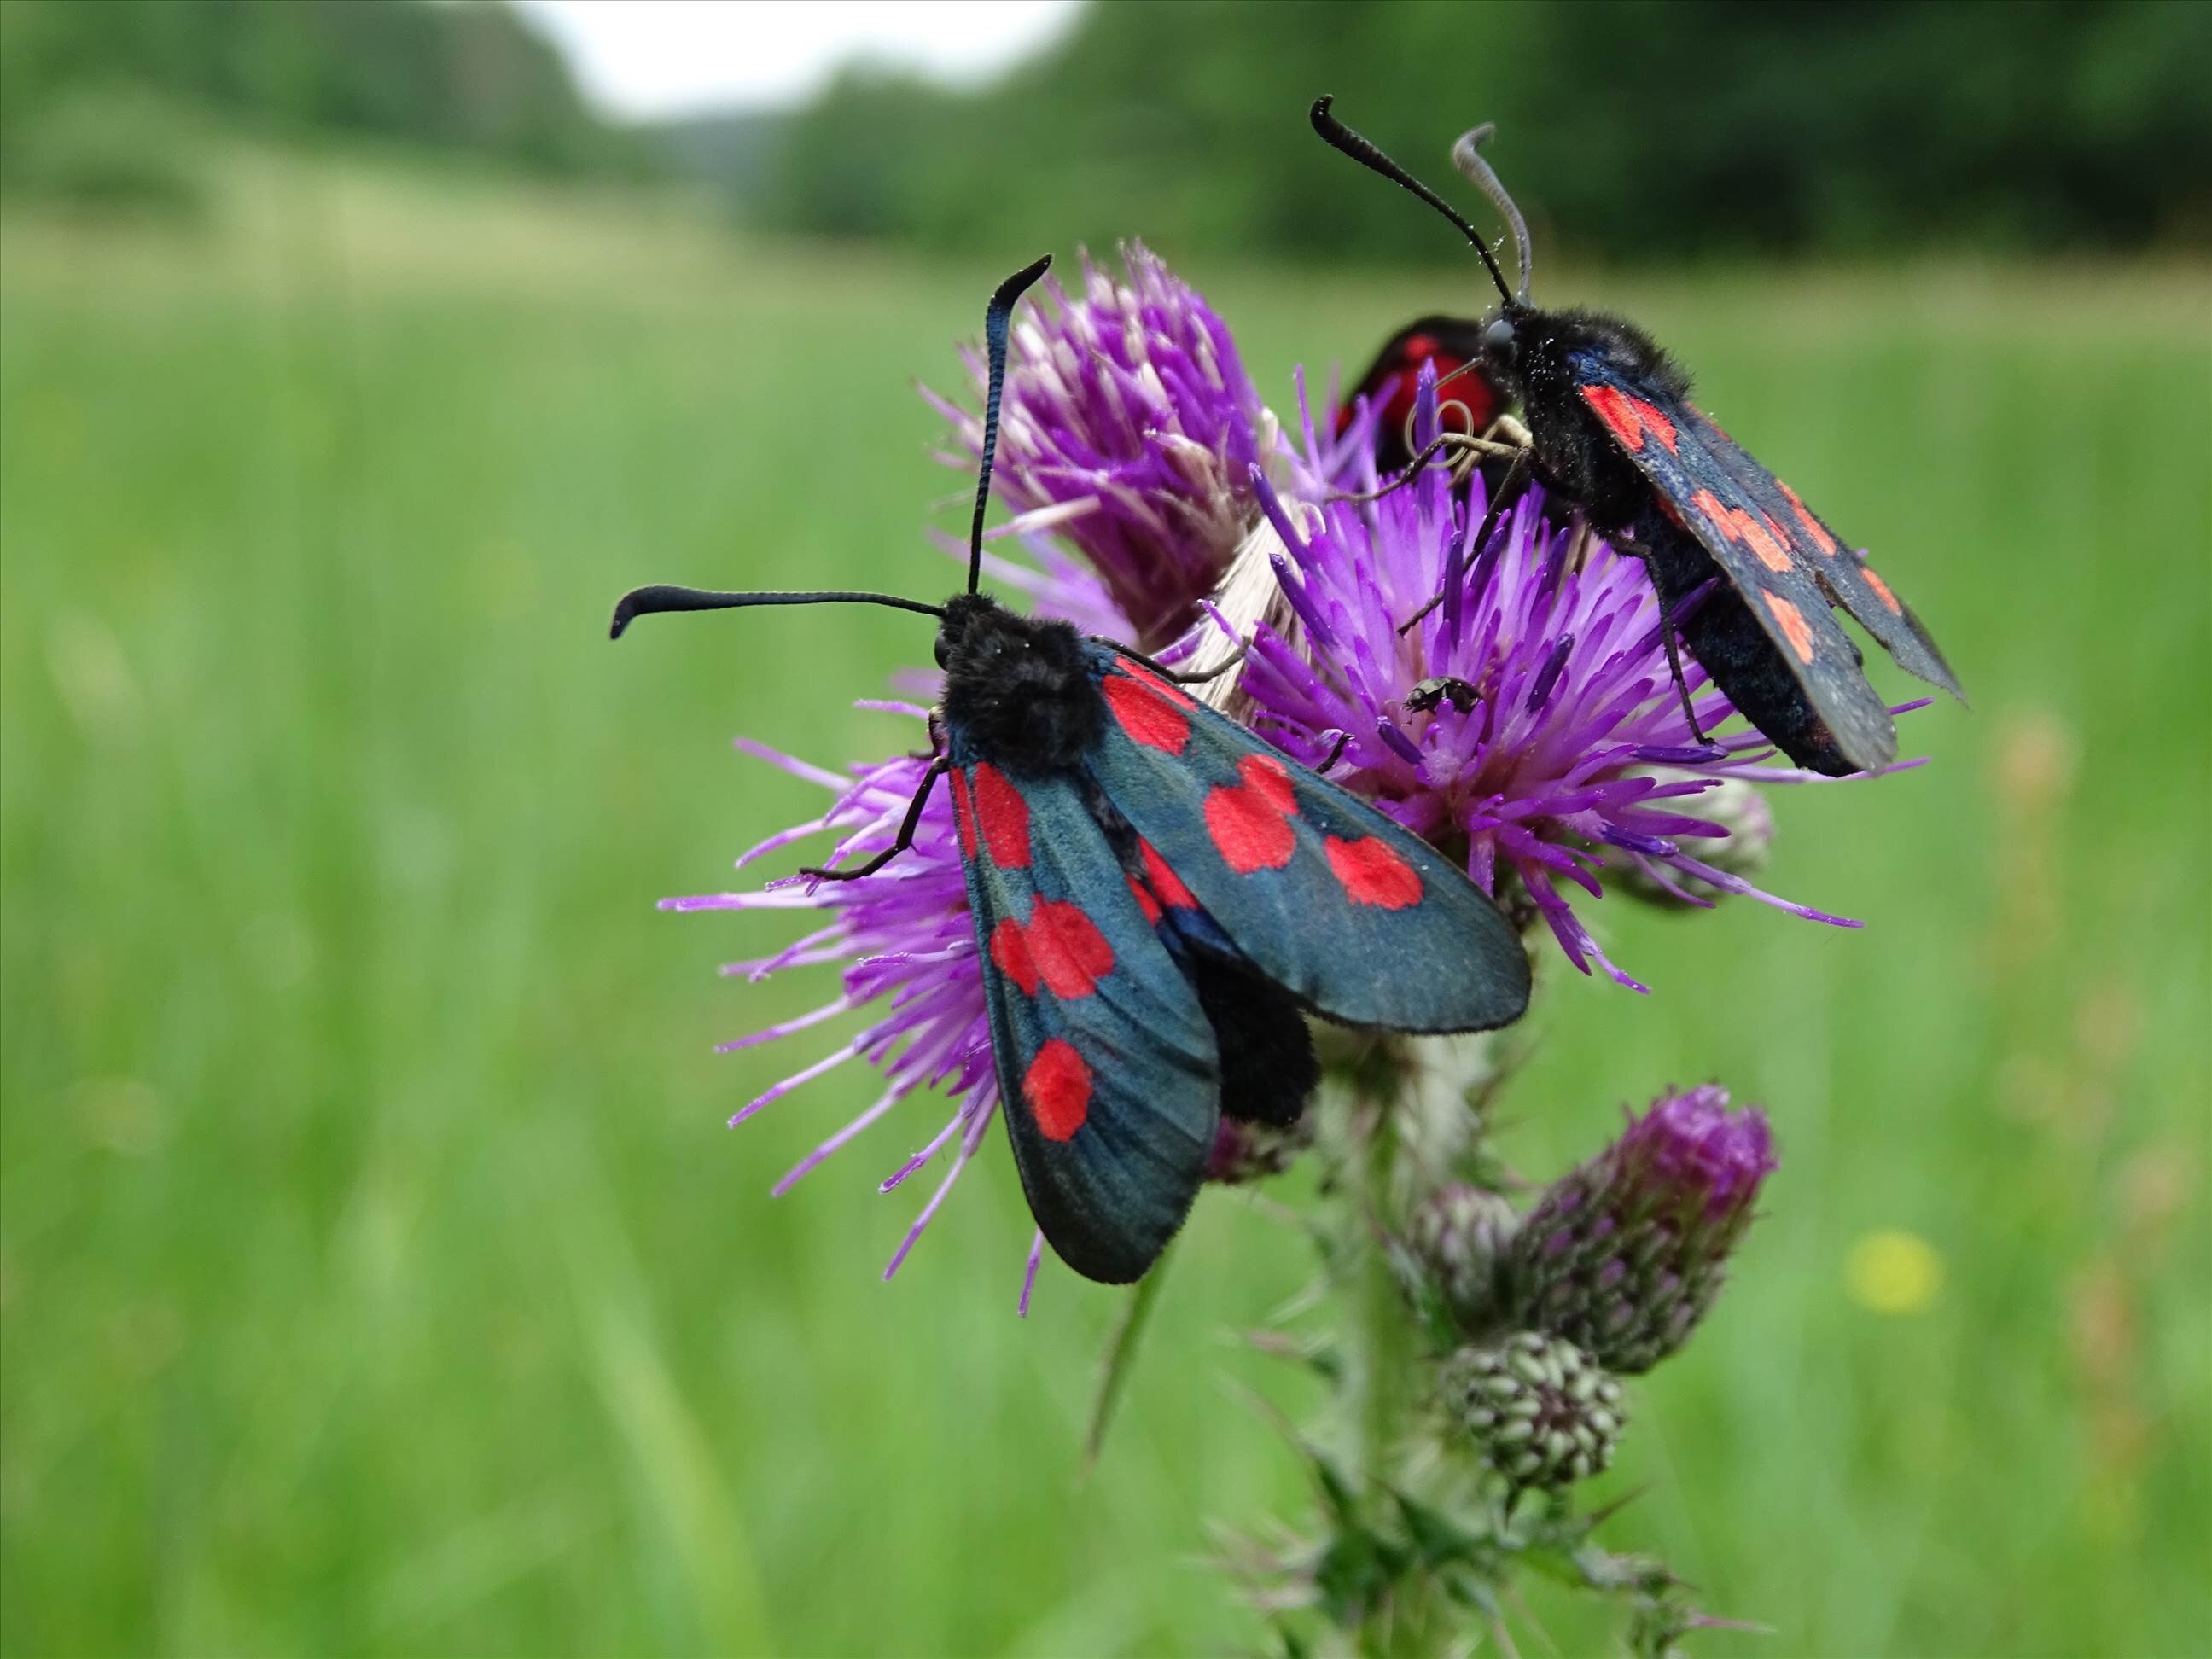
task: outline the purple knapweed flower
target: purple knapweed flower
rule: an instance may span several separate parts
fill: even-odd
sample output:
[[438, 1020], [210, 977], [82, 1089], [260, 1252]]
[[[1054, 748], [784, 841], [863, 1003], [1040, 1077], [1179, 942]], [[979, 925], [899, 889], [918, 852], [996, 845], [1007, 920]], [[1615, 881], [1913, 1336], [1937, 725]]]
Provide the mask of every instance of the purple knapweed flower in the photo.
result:
[[[1455, 493], [1440, 465], [1376, 501], [1286, 501], [1255, 474], [1255, 485], [1285, 550], [1274, 562], [1291, 625], [1261, 625], [1239, 684], [1257, 728], [1297, 759], [1317, 765], [1344, 744], [1334, 775], [1455, 857], [1486, 890], [1510, 902], [1509, 872], [1579, 969], [1595, 963], [1622, 985], [1645, 989], [1607, 958], [1559, 884], [1602, 897], [1601, 870], [1613, 859], [1686, 902], [1709, 907], [1705, 891], [1745, 895], [1807, 918], [1852, 927], [1859, 924], [1778, 899], [1693, 849], [1731, 833], [1698, 809], [1698, 798], [1730, 781], [1801, 781], [1813, 774], [1754, 764], [1771, 750], [1756, 732], [1699, 746], [1668, 668], [1655, 593], [1643, 568], [1578, 528], [1547, 518], [1540, 489], [1518, 501], [1483, 549], [1470, 544], [1486, 509], [1480, 477]], [[1703, 729], [1710, 733], [1734, 712], [1692, 659], [1682, 663]], [[1433, 375], [1425, 377], [1417, 434], [1424, 442], [1437, 431]], [[1445, 601], [1403, 635], [1399, 626], [1442, 589]]]
[[1659, 1100], [1604, 1152], [1553, 1184], [1516, 1231], [1503, 1263], [1507, 1303], [1514, 1323], [1566, 1338], [1611, 1371], [1631, 1375], [1645, 1370], [1680, 1347], [1722, 1287], [1727, 1259], [1750, 1222], [1761, 1184], [1777, 1165], [1768, 1120], [1757, 1107], [1731, 1113], [1726, 1090], [1709, 1085]]
[[[997, 492], [1016, 511], [1015, 528], [1052, 529], [1079, 550], [1103, 582], [1133, 641], [1151, 649], [1183, 631], [1215, 586], [1258, 512], [1251, 469], [1274, 462], [1282, 448], [1275, 424], [1244, 372], [1228, 328], [1201, 297], [1139, 242], [1125, 246], [1122, 281], [1083, 255], [1079, 295], [1048, 276], [1042, 286], [1052, 306], [1035, 305], [1014, 325], [1010, 343], [995, 476]], [[923, 395], [949, 422], [959, 449], [939, 459], [971, 471], [981, 452], [981, 416], [923, 387]], [[986, 376], [982, 354], [970, 347], [963, 353], [979, 401]]]

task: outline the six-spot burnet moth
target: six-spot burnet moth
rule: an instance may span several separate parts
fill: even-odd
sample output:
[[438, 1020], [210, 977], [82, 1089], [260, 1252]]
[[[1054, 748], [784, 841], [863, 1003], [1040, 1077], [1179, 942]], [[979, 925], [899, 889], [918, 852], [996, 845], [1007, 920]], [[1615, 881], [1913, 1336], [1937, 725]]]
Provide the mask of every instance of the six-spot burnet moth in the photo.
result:
[[1478, 149], [1492, 131], [1480, 126], [1458, 140], [1454, 163], [1498, 210], [1515, 239], [1519, 282], [1510, 289], [1485, 239], [1443, 199], [1332, 115], [1326, 95], [1312, 106], [1311, 123], [1327, 143], [1419, 197], [1443, 215], [1474, 246], [1501, 297], [1469, 343], [1478, 374], [1520, 407], [1528, 437], [1507, 487], [1493, 493], [1485, 540], [1523, 477], [1531, 474], [1555, 496], [1578, 507], [1618, 551], [1644, 562], [1662, 605], [1662, 631], [1671, 659], [1677, 633], [1737, 710], [1801, 765], [1832, 776], [1887, 765], [1898, 752], [1891, 713], [1866, 678], [1859, 650], [1830, 611], [1840, 605], [1909, 672], [1963, 699], [1959, 684], [1926, 631], [1878, 574], [1789, 489], [1688, 401], [1688, 378], [1644, 331], [1623, 319], [1585, 310], [1540, 311], [1528, 299], [1532, 252], [1524, 221]]
[[1413, 461], [1413, 425], [1422, 370], [1433, 368], [1439, 381], [1440, 416], [1448, 426], [1477, 438], [1489, 431], [1504, 408], [1504, 396], [1480, 368], [1480, 319], [1431, 314], [1404, 325], [1384, 343], [1366, 370], [1342, 397], [1335, 416], [1335, 433], [1341, 438], [1356, 416], [1360, 398], [1368, 399], [1376, 412], [1375, 458], [1378, 471], [1388, 474], [1404, 471]]
[[872, 877], [910, 844], [937, 777], [949, 777], [987, 998], [1001, 1107], [1029, 1205], [1047, 1241], [1080, 1274], [1109, 1283], [1142, 1277], [1178, 1229], [1200, 1186], [1221, 1115], [1285, 1126], [1297, 1119], [1318, 1076], [1304, 1012], [1352, 1025], [1422, 1034], [1500, 1027], [1525, 1012], [1531, 969], [1516, 930], [1459, 868], [1370, 805], [1286, 757], [1181, 690], [1180, 677], [1129, 648], [1078, 633], [1068, 623], [1016, 616], [977, 589], [1012, 307], [1050, 264], [1048, 255], [1001, 283], [985, 313], [988, 374], [967, 587], [939, 606], [869, 592], [714, 592], [662, 586], [636, 588], [617, 604], [611, 635], [647, 612], [827, 603], [883, 605], [937, 617], [936, 659], [945, 676], [935, 726], [941, 740], [892, 846], [854, 868], [803, 872], [820, 880]]

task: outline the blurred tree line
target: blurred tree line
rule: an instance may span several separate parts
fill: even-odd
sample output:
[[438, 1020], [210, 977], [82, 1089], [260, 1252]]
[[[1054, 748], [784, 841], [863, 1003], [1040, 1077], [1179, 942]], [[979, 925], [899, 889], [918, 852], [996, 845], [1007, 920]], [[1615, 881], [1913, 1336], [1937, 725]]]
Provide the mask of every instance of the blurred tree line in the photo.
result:
[[1093, 4], [1056, 49], [983, 93], [957, 94], [883, 73], [849, 73], [775, 135], [743, 204], [762, 221], [797, 233], [890, 237], [930, 246], [1104, 245], [1134, 230], [1171, 249], [1322, 260], [1451, 257], [1451, 232], [1398, 193], [1322, 148], [1305, 123], [1315, 94], [1336, 93], [1340, 114], [1489, 222], [1446, 159], [1452, 138], [1480, 119], [1500, 124], [1492, 158], [1533, 222], [1539, 250], [1620, 258], [1735, 252], [1843, 252], [1933, 246], [2123, 248], [2212, 237], [2212, 6], [2197, 0], [1580, 0], [1580, 3], [1194, 0], [1185, 4]]
[[553, 173], [634, 170], [649, 164], [653, 152], [638, 136], [602, 125], [583, 104], [560, 54], [503, 4], [427, 4], [424, 0], [0, 0], [0, 180], [79, 198], [155, 200], [190, 196], [191, 137], [207, 118], [286, 139], [354, 133], [471, 153]]

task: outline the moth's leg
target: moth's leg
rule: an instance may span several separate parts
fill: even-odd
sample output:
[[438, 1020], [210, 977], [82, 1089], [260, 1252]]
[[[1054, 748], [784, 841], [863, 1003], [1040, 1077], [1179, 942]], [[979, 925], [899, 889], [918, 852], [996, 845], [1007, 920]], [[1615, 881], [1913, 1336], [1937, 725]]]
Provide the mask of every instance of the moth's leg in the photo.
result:
[[1674, 623], [1672, 617], [1665, 587], [1660, 580], [1653, 549], [1623, 538], [1615, 538], [1608, 542], [1615, 552], [1643, 563], [1659, 607], [1659, 630], [1671, 673], [1694, 743], [1702, 748], [1714, 746], [1699, 725], [1682, 668]]
[[1470, 450], [1482, 441], [1457, 432], [1447, 432], [1441, 434], [1412, 458], [1407, 468], [1389, 483], [1371, 492], [1334, 492], [1328, 499], [1332, 501], [1365, 503], [1376, 501], [1413, 481], [1438, 453], [1449, 447]]
[[1187, 685], [1207, 683], [1236, 668], [1244, 661], [1250, 649], [1250, 641], [1247, 640], [1239, 642], [1232, 652], [1213, 667], [1202, 671], [1185, 672], [1162, 670], [1164, 676], [1174, 684]]
[[1340, 759], [1350, 740], [1351, 732], [1343, 731], [1339, 735], [1329, 753], [1320, 764], [1311, 769], [1318, 775], [1326, 775]]
[[[1478, 556], [1496, 530], [1503, 516], [1528, 480], [1531, 473], [1533, 451], [1524, 447], [1514, 453], [1513, 461], [1499, 487], [1470, 545]], [[1441, 587], [1437, 594], [1399, 626], [1397, 632], [1402, 636], [1442, 603], [1445, 594]]]
[[913, 844], [921, 814], [938, 778], [951, 768], [950, 755], [941, 755], [927, 768], [906, 812], [894, 844], [860, 866], [842, 870], [811, 866], [802, 867], [799, 874], [818, 879], [848, 880], [871, 876]]
[[1533, 436], [1524, 423], [1510, 414], [1502, 414], [1495, 418], [1482, 435], [1484, 441], [1497, 445], [1501, 450], [1528, 449], [1533, 447]]

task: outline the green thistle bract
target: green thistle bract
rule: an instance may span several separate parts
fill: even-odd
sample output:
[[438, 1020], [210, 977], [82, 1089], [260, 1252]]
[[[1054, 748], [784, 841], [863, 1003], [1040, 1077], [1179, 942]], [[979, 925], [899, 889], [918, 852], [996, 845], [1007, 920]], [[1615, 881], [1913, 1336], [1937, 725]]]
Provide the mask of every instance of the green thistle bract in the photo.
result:
[[1443, 1380], [1446, 1406], [1477, 1442], [1486, 1462], [1516, 1488], [1559, 1487], [1588, 1477], [1608, 1467], [1627, 1418], [1621, 1386], [1572, 1343], [1562, 1338], [1522, 1331], [1494, 1346], [1464, 1347], [1445, 1362]]

